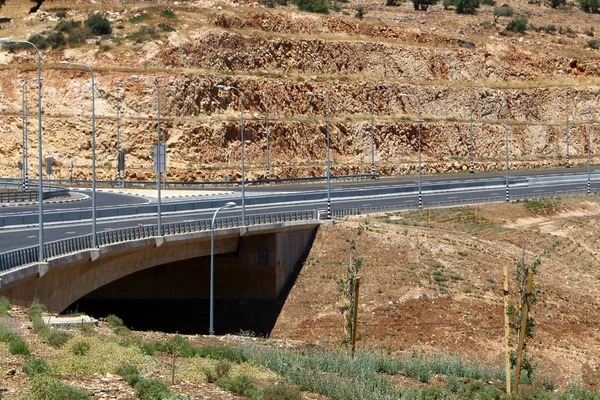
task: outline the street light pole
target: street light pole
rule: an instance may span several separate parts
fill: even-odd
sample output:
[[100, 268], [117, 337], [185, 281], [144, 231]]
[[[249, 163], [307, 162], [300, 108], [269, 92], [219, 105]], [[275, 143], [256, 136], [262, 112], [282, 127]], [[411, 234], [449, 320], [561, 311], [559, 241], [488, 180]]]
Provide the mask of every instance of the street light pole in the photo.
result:
[[26, 192], [29, 188], [28, 177], [28, 141], [29, 143], [28, 134], [28, 113], [29, 113], [27, 97], [27, 88], [28, 82], [37, 80], [39, 78], [31, 78], [23, 81], [22, 96], [22, 114], [23, 112], [22, 121], [23, 125], [22, 146], [22, 180], [22, 190]]
[[39, 262], [43, 263], [45, 260], [43, 244], [44, 241], [43, 236], [43, 164], [42, 127], [41, 117], [42, 113], [41, 92], [41, 84], [42, 80], [41, 75], [41, 56], [38, 48], [31, 42], [23, 40], [13, 40], [9, 38], [0, 38], [0, 43], [18, 43], [30, 45], [34, 48], [37, 54], [38, 74], [37, 78], [38, 84], [38, 172], [39, 176], [38, 181], [38, 202], [39, 224]]
[[119, 163], [118, 161], [120, 154], [121, 150], [120, 139], [120, 103], [121, 99], [119, 96], [119, 86], [128, 82], [126, 81], [117, 81], [115, 82], [117, 89], [117, 105], [116, 109], [117, 115], [116, 127], [117, 151], [117, 185], [120, 189], [121, 185], [121, 175], [119, 167]]
[[92, 110], [91, 108], [92, 118], [92, 247], [97, 248], [96, 227], [96, 144], [95, 121], [95, 85], [94, 74], [92, 68], [85, 64], [77, 63], [71, 63], [67, 61], [61, 61], [60, 64], [70, 66], [68, 65], [86, 68], [90, 72], [91, 76]]
[[419, 209], [422, 209], [422, 159], [421, 155], [422, 151], [422, 146], [421, 123], [421, 108], [419, 95], [400, 94], [399, 96], [408, 98], [410, 97], [414, 97], [417, 99], [418, 113], [418, 205]]
[[[570, 136], [569, 133], [569, 116], [568, 95], [568, 91], [569, 87], [568, 85], [565, 89], [565, 102], [566, 124], [566, 168], [570, 168], [571, 166], [570, 162], [569, 147]], [[576, 87], [580, 85], [578, 84], [574, 84], [576, 85], [572, 85], [572, 87]]]
[[241, 151], [241, 168], [242, 202], [242, 217], [243, 225], [246, 226], [245, 209], [245, 169], [244, 154], [245, 156], [244, 147], [244, 129], [243, 106], [243, 94], [238, 88], [231, 86], [221, 85], [217, 85], [216, 88], [227, 91], [232, 90], [237, 91], [239, 98], [240, 122], [240, 129]]
[[[476, 87], [471, 87], [471, 97], [470, 120], [470, 173], [475, 173], [474, 166], [474, 145], [473, 122], [473, 96]], [[481, 87], [485, 86], [485, 84], [480, 84], [479, 87]], [[478, 100], [478, 106], [479, 104], [479, 98]]]
[[[161, 211], [161, 170], [163, 166], [162, 160], [161, 139], [160, 109], [160, 86], [155, 77], [147, 77], [136, 75], [132, 75], [131, 78], [137, 80], [141, 79], [151, 81], [154, 85], [157, 91], [157, 135], [156, 166], [157, 171], [156, 174], [157, 198], [157, 227], [159, 236], [162, 236]], [[166, 169], [166, 153], [165, 156], [165, 171]]]
[[500, 100], [504, 102], [505, 110], [505, 164], [506, 174], [505, 178], [506, 190], [506, 202], [510, 202], [509, 183], [509, 133], [508, 120], [509, 116], [508, 109], [508, 103], [505, 97], [493, 96], [489, 99], [494, 100]]
[[[593, 115], [592, 113], [591, 102], [588, 106], [588, 114], [589, 112], [587, 131], [587, 193], [590, 194], [591, 192], [591, 135], [592, 121]], [[580, 101], [586, 99], [579, 97], [575, 97], [575, 101]]]
[[326, 131], [327, 153], [327, 168], [326, 172], [327, 190], [327, 219], [332, 219], [331, 204], [331, 168], [330, 145], [330, 103], [325, 93], [315, 93], [310, 91], [306, 94], [311, 97], [315, 96], [318, 97], [323, 98], [326, 104]]
[[232, 202], [228, 202], [223, 206], [217, 208], [213, 216], [211, 223], [211, 242], [210, 265], [210, 284], [209, 307], [209, 335], [214, 335], [214, 240], [215, 222], [217, 215], [221, 210], [225, 209], [229, 209], [235, 207], [236, 203]]
[[268, 114], [269, 112], [268, 105], [269, 107], [268, 89], [272, 87], [284, 86], [284, 82], [277, 82], [279, 83], [268, 85], [265, 89], [265, 116], [266, 138], [266, 179], [268, 183], [270, 180], [270, 152], [269, 131], [269, 123]]
[[374, 101], [373, 99], [375, 90], [381, 88], [393, 88], [388, 84], [380, 83], [375, 85], [370, 88], [370, 102], [371, 124], [371, 175], [373, 179], [375, 175], [375, 162], [374, 153], [375, 149], [374, 140]]

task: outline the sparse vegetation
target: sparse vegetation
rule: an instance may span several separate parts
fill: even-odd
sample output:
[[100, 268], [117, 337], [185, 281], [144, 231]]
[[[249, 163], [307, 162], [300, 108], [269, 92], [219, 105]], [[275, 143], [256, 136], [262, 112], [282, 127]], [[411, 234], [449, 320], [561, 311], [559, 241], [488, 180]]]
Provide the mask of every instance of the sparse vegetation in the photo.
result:
[[427, 10], [430, 5], [434, 5], [438, 3], [440, 1], [438, 0], [412, 0], [413, 6], [415, 10], [420, 11], [427, 11]]
[[11, 309], [11, 305], [9, 301], [6, 297], [0, 297], [0, 317], [4, 316], [8, 316], [9, 312]]
[[514, 11], [512, 7], [510, 5], [506, 4], [502, 4], [500, 7], [496, 7], [494, 10], [494, 22], [497, 22], [498, 18], [501, 17], [510, 17], [514, 15]]
[[600, 0], [577, 0], [579, 1], [579, 5], [582, 10], [587, 13], [598, 13], [600, 9]]
[[300, 10], [310, 12], [327, 14], [329, 11], [328, 3], [324, 0], [293, 0]]
[[519, 17], [510, 21], [508, 25], [506, 27], [506, 31], [516, 32], [518, 33], [522, 33], [526, 31], [528, 22], [527, 18], [523, 17]]
[[130, 18], [129, 17], [129, 22], [134, 23], [142, 22], [143, 21], [149, 18], [149, 14], [145, 12], [141, 12], [143, 13], [139, 13], [134, 16]]
[[161, 15], [166, 18], [174, 18], [175, 16], [175, 14], [173, 10], [169, 9], [164, 9], [161, 11]]
[[123, 320], [115, 315], [111, 314], [107, 316], [106, 321], [111, 329], [118, 335], [123, 335], [129, 333], [129, 329], [125, 326]]

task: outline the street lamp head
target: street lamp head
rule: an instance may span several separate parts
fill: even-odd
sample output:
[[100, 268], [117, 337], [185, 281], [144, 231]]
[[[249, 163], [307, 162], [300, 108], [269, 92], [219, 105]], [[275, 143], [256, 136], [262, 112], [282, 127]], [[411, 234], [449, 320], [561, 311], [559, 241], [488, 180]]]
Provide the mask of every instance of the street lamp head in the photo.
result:
[[314, 93], [310, 91], [309, 91], [305, 93], [309, 96], [314, 96]]
[[8, 38], [0, 38], [0, 43], [11, 43], [12, 41], [12, 39]]
[[224, 90], [230, 90], [231, 88], [231, 86], [221, 85], [217, 85], [216, 88]]
[[225, 206], [227, 208], [231, 208], [236, 207], [236, 203], [231, 201], [231, 202], [226, 203]]
[[280, 81], [281, 82], [276, 83], [276, 85], [283, 86], [284, 86], [284, 83]]
[[64, 65], [70, 65], [70, 62], [66, 61], [60, 61], [59, 64]]
[[410, 97], [410, 95], [403, 93], [399, 94], [400, 97]]
[[140, 76], [138, 75], [131, 75], [130, 78], [133, 79], [140, 79]]

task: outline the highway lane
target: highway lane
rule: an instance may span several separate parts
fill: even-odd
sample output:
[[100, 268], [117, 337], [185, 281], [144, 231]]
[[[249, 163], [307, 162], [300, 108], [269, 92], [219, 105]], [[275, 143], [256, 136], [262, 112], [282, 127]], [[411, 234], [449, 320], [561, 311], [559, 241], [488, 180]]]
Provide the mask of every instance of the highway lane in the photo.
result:
[[[417, 196], [415, 192], [407, 194], [335, 199], [332, 203], [332, 209], [370, 207], [379, 207], [397, 205], [414, 208], [417, 203]], [[486, 197], [496, 197], [503, 198], [505, 194], [505, 186], [474, 190], [457, 190], [439, 193], [423, 192], [424, 207], [449, 200], [457, 202]], [[0, 230], [0, 252], [37, 245], [37, 228], [14, 228]], [[91, 233], [91, 227], [90, 220], [63, 225], [45, 225], [44, 234], [46, 242], [84, 235]], [[511, 195], [540, 194], [562, 191], [582, 190], [584, 185], [580, 182], [565, 181], [531, 186], [517, 186], [509, 188]], [[299, 203], [261, 205], [247, 207], [247, 214], [254, 214], [274, 212], [313, 210], [325, 210], [325, 204], [323, 200]], [[156, 216], [136, 216], [107, 220], [98, 220], [97, 232], [128, 227], [133, 227], [141, 223], [148, 225], [156, 223]], [[206, 219], [212, 217], [214, 210], [210, 209], [195, 212], [175, 213], [162, 215], [163, 223], [179, 222]], [[223, 210], [219, 215], [223, 217], [241, 214], [238, 201], [238, 208], [231, 210]], [[600, 181], [592, 186], [592, 190], [600, 190]]]
[[[146, 198], [128, 194], [97, 191], [96, 197], [97, 207], [112, 207], [124, 205], [143, 204], [151, 201]], [[52, 211], [70, 209], [88, 209], [92, 207], [91, 191], [87, 190], [73, 190], [73, 192], [80, 193], [88, 197], [84, 198], [86, 199], [63, 203], [53, 203], [46, 201], [44, 204], [44, 210]], [[37, 213], [38, 207], [37, 203], [30, 205], [4, 207], [0, 208], [0, 215], [6, 214], [23, 213]]]

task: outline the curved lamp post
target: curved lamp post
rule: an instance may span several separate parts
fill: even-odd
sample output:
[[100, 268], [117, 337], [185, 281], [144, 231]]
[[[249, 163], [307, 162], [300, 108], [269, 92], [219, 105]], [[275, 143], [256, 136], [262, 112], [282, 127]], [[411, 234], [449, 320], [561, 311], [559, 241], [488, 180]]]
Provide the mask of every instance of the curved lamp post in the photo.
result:
[[[116, 126], [116, 133], [117, 145], [116, 143], [117, 151], [117, 160], [118, 160], [121, 151], [120, 138], [120, 105], [121, 97], [119, 97], [119, 86], [127, 83], [127, 81], [116, 81], [115, 84], [117, 88], [117, 96], [116, 119], [117, 117]], [[121, 181], [121, 175], [119, 167], [119, 162], [117, 161], [117, 186], [122, 188]]]
[[241, 151], [241, 168], [242, 202], [242, 215], [243, 225], [246, 226], [245, 209], [245, 180], [244, 143], [244, 129], [243, 106], [243, 94], [238, 88], [231, 86], [221, 85], [217, 85], [216, 88], [227, 91], [232, 90], [237, 91], [239, 99], [240, 121], [240, 129]]
[[268, 85], [265, 89], [265, 116], [266, 138], [266, 179], [268, 183], [270, 180], [270, 153], [269, 130], [269, 122], [268, 118], [269, 108], [268, 110], [269, 103], [268, 92], [269, 88], [281, 86], [285, 86], [283, 82], [277, 82], [279, 83]]
[[418, 95], [403, 94], [398, 95], [401, 97], [405, 97], [407, 98], [414, 97], [417, 99], [418, 113], [418, 205], [419, 209], [422, 209], [422, 171], [421, 158], [422, 146], [421, 123], [421, 112], [420, 99]]
[[217, 208], [213, 216], [211, 223], [211, 242], [210, 265], [210, 280], [209, 311], [209, 334], [214, 336], [214, 240], [215, 222], [217, 215], [221, 210], [225, 209], [229, 209], [235, 207], [236, 203], [232, 202], [228, 202], [223, 206]]
[[140, 80], [147, 80], [153, 83], [157, 91], [157, 140], [156, 163], [156, 168], [157, 204], [157, 224], [159, 236], [162, 236], [161, 211], [161, 170], [162, 166], [161, 157], [161, 136], [160, 113], [160, 86], [157, 81], [155, 77], [148, 77], [136, 75], [131, 75], [131, 79]]
[[[473, 108], [474, 98], [473, 100], [474, 91], [479, 87], [484, 87], [486, 84], [479, 84], [481, 85], [471, 87], [471, 96], [470, 101], [471, 99], [470, 116], [470, 173], [475, 173], [474, 166], [474, 145], [473, 122]], [[479, 108], [479, 95], [478, 97], [478, 110]]]
[[307, 95], [311, 97], [320, 97], [325, 101], [326, 105], [326, 130], [327, 152], [327, 169], [326, 173], [327, 189], [327, 219], [331, 219], [332, 214], [331, 211], [331, 171], [330, 148], [330, 103], [325, 93], [317, 93], [309, 91]]
[[95, 121], [95, 83], [93, 70], [88, 65], [79, 63], [71, 63], [67, 61], [60, 61], [61, 65], [81, 67], [85, 68], [90, 72], [91, 76], [92, 107], [91, 111], [92, 117], [92, 247], [97, 248], [96, 229], [96, 144]]
[[[587, 193], [590, 194], [591, 192], [591, 144], [592, 122], [593, 116], [591, 106], [591, 104], [588, 104], [588, 113], [589, 113], [587, 129]], [[581, 101], [586, 99], [579, 97], [575, 97], [575, 101]]]
[[30, 45], [34, 48], [37, 54], [38, 74], [37, 73], [38, 89], [38, 175], [38, 202], [39, 224], [39, 262], [43, 263], [45, 260], [43, 244], [43, 167], [42, 163], [43, 159], [42, 138], [42, 126], [41, 117], [42, 113], [41, 92], [41, 58], [39, 50], [33, 43], [23, 40], [13, 40], [9, 38], [0, 38], [0, 43], [18, 43]]
[[580, 84], [576, 84], [571, 86], [567, 86], [565, 89], [565, 99], [566, 129], [566, 168], [570, 168], [571, 164], [570, 165], [569, 144], [570, 140], [569, 129], [569, 114], [568, 97], [568, 93], [569, 87], [576, 87]]
[[22, 190], [26, 192], [29, 188], [28, 165], [28, 141], [29, 143], [28, 134], [28, 113], [27, 88], [28, 82], [35, 81], [39, 78], [31, 78], [23, 81], [22, 96], [22, 117], [23, 121], [22, 148]]
[[374, 95], [374, 91], [381, 88], [391, 88], [395, 92], [394, 88], [388, 84], [381, 83], [374, 85], [370, 88], [370, 103], [371, 125], [371, 174], [373, 179], [375, 175], [375, 164], [374, 153], [375, 149], [374, 140], [374, 101], [373, 99]]
[[505, 164], [506, 174], [505, 178], [506, 182], [506, 202], [510, 202], [509, 183], [509, 133], [508, 120], [509, 116], [508, 109], [508, 103], [505, 97], [496, 96], [492, 96], [489, 100], [500, 100], [504, 102], [505, 112]]

